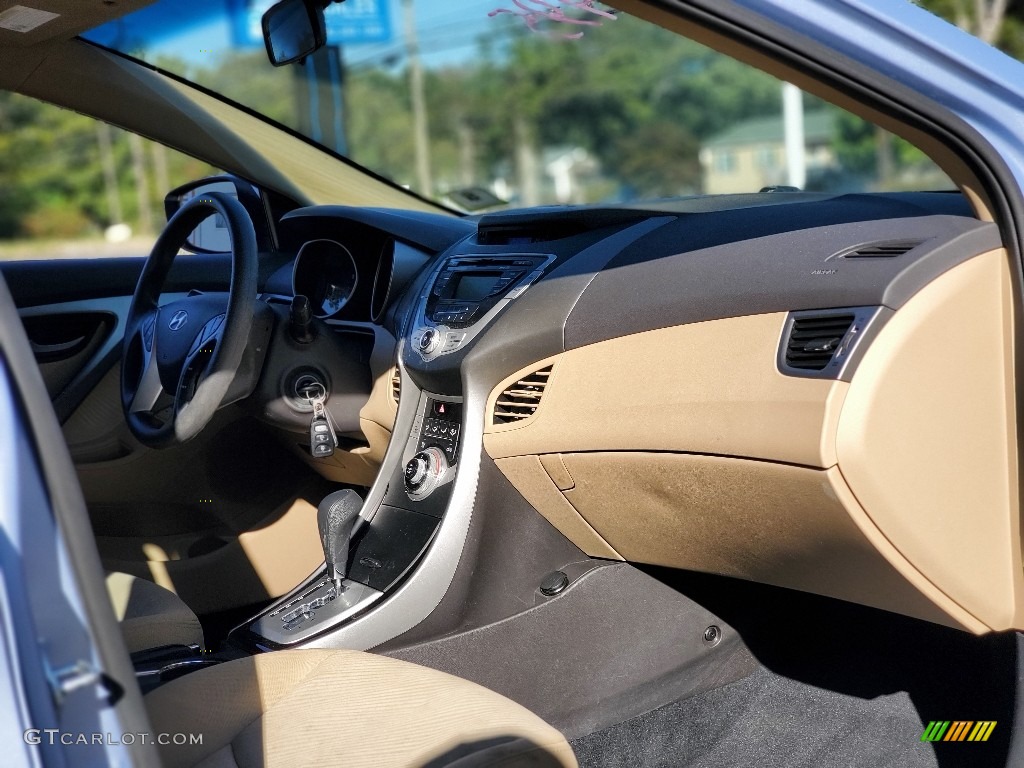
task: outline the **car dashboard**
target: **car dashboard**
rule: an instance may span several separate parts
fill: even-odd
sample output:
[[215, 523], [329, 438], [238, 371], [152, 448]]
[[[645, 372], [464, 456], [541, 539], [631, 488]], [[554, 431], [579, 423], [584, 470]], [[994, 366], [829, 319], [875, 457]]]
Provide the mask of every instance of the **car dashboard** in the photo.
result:
[[[334, 334], [362, 336], [370, 379], [346, 436], [354, 447], [329, 462], [303, 457], [329, 479], [372, 485], [363, 516], [380, 530], [363, 538], [352, 579], [413, 609], [408, 623], [440, 600], [463, 547], [485, 464], [491, 464], [557, 530], [590, 557], [707, 572], [815, 593], [982, 633], [1024, 625], [1017, 505], [1011, 271], [996, 225], [975, 219], [962, 196], [952, 193], [830, 195], [778, 193], [678, 200], [649, 206], [559, 207], [490, 214], [472, 219], [328, 206], [294, 210], [277, 224], [283, 247], [298, 255], [268, 279], [263, 298], [285, 304], [301, 292]], [[325, 626], [287, 629], [267, 618], [252, 632], [267, 646], [314, 642]], [[373, 550], [404, 530], [403, 547]], [[358, 607], [340, 604], [336, 615], [348, 620]]]

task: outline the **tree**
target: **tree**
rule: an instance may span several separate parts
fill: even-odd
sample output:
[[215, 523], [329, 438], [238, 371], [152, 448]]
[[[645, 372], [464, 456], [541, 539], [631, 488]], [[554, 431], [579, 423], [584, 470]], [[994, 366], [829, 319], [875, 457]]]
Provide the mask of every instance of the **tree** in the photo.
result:
[[983, 40], [1019, 58], [1024, 54], [1024, 2], [1020, 0], [916, 0], [920, 5]]
[[[140, 223], [163, 216], [162, 200], [168, 189], [155, 189], [146, 181], [153, 143], [141, 138], [130, 141], [126, 132], [114, 128], [100, 132], [94, 119], [14, 93], [4, 92], [0, 94], [0, 239], [27, 238], [77, 238], [101, 235], [104, 229], [124, 217], [138, 229]], [[213, 172], [207, 164], [169, 150], [167, 154], [167, 173], [164, 182], [175, 186]]]
[[[1008, 0], [974, 0], [974, 8], [973, 29], [967, 29], [987, 43], [994, 44], [998, 40], [1008, 5]], [[963, 0], [958, 0], [959, 4]]]

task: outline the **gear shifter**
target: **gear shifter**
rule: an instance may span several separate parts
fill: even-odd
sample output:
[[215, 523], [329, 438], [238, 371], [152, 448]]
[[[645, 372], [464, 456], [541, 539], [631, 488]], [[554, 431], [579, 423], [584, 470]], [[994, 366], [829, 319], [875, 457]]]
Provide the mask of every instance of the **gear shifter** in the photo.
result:
[[319, 504], [317, 515], [317, 521], [327, 569], [327, 575], [333, 582], [339, 592], [346, 573], [351, 538], [359, 516], [363, 501], [357, 493], [347, 488], [327, 495]]

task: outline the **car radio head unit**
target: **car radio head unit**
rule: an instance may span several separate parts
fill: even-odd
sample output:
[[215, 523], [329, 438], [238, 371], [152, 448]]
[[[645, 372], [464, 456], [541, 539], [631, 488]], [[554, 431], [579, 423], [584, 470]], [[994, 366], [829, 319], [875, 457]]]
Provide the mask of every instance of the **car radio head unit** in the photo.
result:
[[470, 326], [546, 260], [544, 256], [530, 255], [511, 257], [454, 257], [439, 272], [433, 283], [427, 303], [427, 317], [433, 322], [456, 328]]
[[467, 272], [457, 275], [450, 280], [451, 288], [447, 292], [451, 299], [458, 301], [479, 301], [490, 296], [493, 291], [497, 290], [497, 285], [505, 273], [498, 271], [489, 271], [487, 272]]
[[468, 255], [451, 256], [438, 268], [421, 297], [416, 316], [418, 326], [412, 335], [413, 347], [424, 360], [456, 351], [471, 339], [484, 325], [477, 325], [499, 310], [501, 305], [517, 297], [543, 275], [544, 270], [554, 259], [554, 255], [534, 253], [496, 256]]

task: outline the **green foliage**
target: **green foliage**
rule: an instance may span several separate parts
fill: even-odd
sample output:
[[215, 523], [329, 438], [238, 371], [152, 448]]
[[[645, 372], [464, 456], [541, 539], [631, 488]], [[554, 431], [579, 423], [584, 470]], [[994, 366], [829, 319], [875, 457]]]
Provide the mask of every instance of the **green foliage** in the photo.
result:
[[187, 71], [189, 79], [218, 93], [226, 94], [235, 101], [247, 106], [273, 120], [286, 125], [292, 123], [295, 112], [296, 69], [275, 70], [267, 66], [266, 53], [262, 51], [241, 51], [220, 57], [215, 65], [193, 68], [181, 64], [169, 67], [170, 71]]
[[[107, 191], [103, 172], [98, 124], [94, 119], [13, 93], [0, 92], [0, 239], [36, 238], [49, 239], [69, 239], [100, 236], [107, 226], [117, 223], [109, 201], [111, 190], [116, 196], [124, 219], [138, 230], [140, 219], [136, 179], [127, 134], [117, 129], [111, 130], [115, 188]], [[210, 165], [165, 149], [170, 187], [214, 172]], [[156, 189], [156, 178], [151, 162], [154, 153], [152, 142], [144, 141], [146, 187], [145, 193], [152, 220], [159, 222], [163, 217], [162, 200], [168, 189]]]
[[[477, 56], [426, 71], [425, 84], [435, 196], [459, 186], [487, 185], [502, 177], [514, 186], [525, 153], [539, 160], [579, 147], [586, 151], [590, 201], [623, 193], [643, 198], [698, 192], [702, 182], [698, 153], [703, 142], [740, 121], [782, 113], [779, 81], [684, 38], [622, 13], [617, 18], [571, 42], [531, 33], [517, 19], [499, 18], [479, 43]], [[119, 217], [138, 230], [140, 190], [154, 222], [161, 222], [164, 189], [214, 172], [206, 163], [172, 152], [162, 153], [147, 141], [141, 168], [125, 132], [113, 128], [106, 175], [100, 133], [92, 119], [11, 93], [0, 93], [0, 239], [97, 237]], [[344, 125], [351, 159], [399, 184], [414, 185], [413, 121], [407, 58], [399, 53], [383, 58], [379, 66], [353, 65], [344, 73]], [[300, 98], [308, 84], [306, 69], [295, 67], [273, 69], [261, 50], [232, 51], [194, 63], [172, 58], [155, 58], [152, 63], [224, 95], [284, 125], [301, 130], [308, 119]], [[880, 172], [907, 180], [928, 160], [906, 141], [886, 136], [859, 118], [839, 113], [832, 150], [848, 177], [868, 177]], [[1011, 0], [998, 35], [999, 46], [1013, 55], [1024, 55], [1024, 0]], [[920, 5], [970, 29], [976, 7], [973, 0], [920, 0]], [[829, 108], [808, 95], [805, 110]]]
[[701, 168], [697, 159], [699, 146], [693, 135], [680, 125], [667, 121], [649, 123], [626, 135], [616, 142], [618, 152], [611, 168], [620, 179], [626, 180], [645, 197], [665, 197], [699, 192]]
[[[1000, 26], [994, 41], [995, 46], [1017, 59], [1024, 57], [1024, 0], [1009, 0]], [[918, 5], [973, 34], [978, 33], [978, 0], [912, 0]], [[992, 6], [992, 0], [982, 0]]]
[[0, 97], [0, 188], [7, 190], [0, 213], [0, 236], [75, 236], [87, 234], [93, 229], [100, 212], [96, 205], [96, 181], [88, 172], [88, 144], [96, 142], [91, 121], [79, 115], [3, 92]]
[[833, 144], [841, 166], [852, 174], [867, 174], [873, 171], [877, 163], [876, 150], [876, 128], [868, 122], [851, 114], [843, 112], [837, 116]]
[[[474, 62], [430, 72], [427, 79], [432, 164], [438, 192], [468, 178], [484, 185], [496, 176], [513, 174], [517, 144], [528, 140], [540, 148], [582, 147], [598, 162], [603, 173], [632, 194], [645, 197], [675, 194], [700, 188], [700, 168], [697, 158], [700, 141], [738, 120], [780, 111], [779, 83], [772, 78], [671, 33], [622, 14], [616, 21], [590, 31], [580, 40], [564, 41], [530, 33], [513, 22], [480, 43], [481, 54]], [[412, 122], [407, 71], [370, 69], [348, 73], [348, 133], [354, 159], [401, 183], [409, 184], [412, 164]], [[525, 136], [517, 135], [513, 124], [518, 120], [526, 129]]]
[[397, 77], [374, 69], [349, 77], [345, 102], [355, 108], [348, 110], [347, 132], [351, 156], [353, 160], [401, 184], [411, 184], [413, 171], [412, 119], [407, 85]]
[[[895, 136], [882, 136], [879, 130], [864, 120], [847, 113], [841, 113], [836, 122], [835, 150], [843, 170], [853, 175], [871, 176], [877, 174], [876, 184], [882, 188], [900, 187], [900, 176], [912, 178], [917, 174], [926, 173], [931, 165], [926, 155], [907, 141]], [[977, 6], [974, 0], [914, 0], [918, 5], [972, 33], [977, 31]], [[1019, 58], [1024, 52], [1024, 0], [1011, 0], [996, 39], [996, 46]]]

